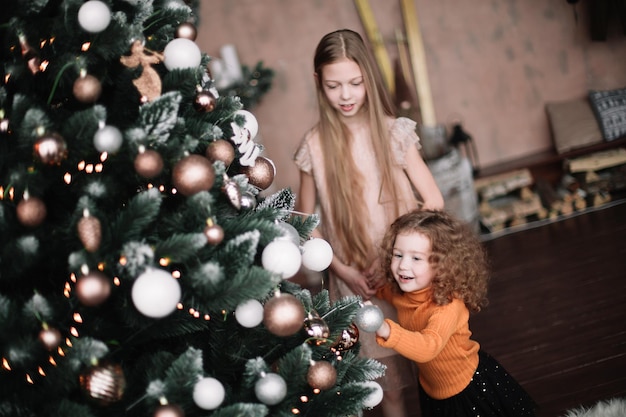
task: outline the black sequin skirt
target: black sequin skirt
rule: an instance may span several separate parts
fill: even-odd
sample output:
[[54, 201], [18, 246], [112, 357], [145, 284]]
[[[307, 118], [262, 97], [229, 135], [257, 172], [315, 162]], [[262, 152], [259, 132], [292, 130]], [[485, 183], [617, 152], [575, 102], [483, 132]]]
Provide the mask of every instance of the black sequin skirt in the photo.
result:
[[429, 397], [420, 386], [420, 404], [423, 417], [534, 417], [537, 409], [536, 404], [528, 394], [510, 374], [492, 357], [483, 351], [479, 351], [479, 365], [469, 385], [460, 393], [450, 398], [439, 400]]

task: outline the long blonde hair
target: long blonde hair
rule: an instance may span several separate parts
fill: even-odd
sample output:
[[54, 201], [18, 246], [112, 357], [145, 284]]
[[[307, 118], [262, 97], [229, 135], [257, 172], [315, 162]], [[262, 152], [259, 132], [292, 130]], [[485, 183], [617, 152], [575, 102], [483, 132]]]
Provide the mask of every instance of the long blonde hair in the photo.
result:
[[[323, 36], [316, 49], [314, 59], [314, 70], [316, 75], [316, 87], [320, 118], [317, 128], [323, 153], [331, 211], [331, 221], [340, 243], [345, 250], [346, 262], [354, 264], [362, 269], [367, 267], [375, 253], [365, 222], [369, 217], [364, 199], [364, 179], [360, 176], [350, 152], [351, 134], [327, 99], [322, 86], [322, 75], [323, 67], [346, 57], [359, 65], [363, 76], [366, 93], [366, 102], [364, 109], [368, 115], [372, 143], [382, 181], [382, 188], [378, 194], [392, 200], [395, 217], [399, 215], [399, 194], [392, 172], [393, 162], [387, 119], [395, 116], [394, 109], [379, 72], [361, 36], [352, 30], [342, 29]], [[384, 219], [375, 219], [375, 221], [387, 221]]]

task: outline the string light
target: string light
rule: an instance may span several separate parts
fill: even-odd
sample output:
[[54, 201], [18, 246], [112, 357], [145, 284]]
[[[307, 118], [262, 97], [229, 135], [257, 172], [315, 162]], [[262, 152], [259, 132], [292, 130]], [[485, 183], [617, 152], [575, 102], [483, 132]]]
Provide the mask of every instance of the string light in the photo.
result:
[[69, 185], [71, 183], [72, 179], [72, 175], [68, 172], [66, 172], [63, 178], [65, 183]]
[[81, 51], [85, 52], [89, 50], [91, 43], [92, 42], [87, 42], [83, 43], [81, 47]]
[[9, 371], [11, 371], [11, 368], [9, 363], [7, 359], [5, 358], [2, 359], [2, 364], [3, 368]]

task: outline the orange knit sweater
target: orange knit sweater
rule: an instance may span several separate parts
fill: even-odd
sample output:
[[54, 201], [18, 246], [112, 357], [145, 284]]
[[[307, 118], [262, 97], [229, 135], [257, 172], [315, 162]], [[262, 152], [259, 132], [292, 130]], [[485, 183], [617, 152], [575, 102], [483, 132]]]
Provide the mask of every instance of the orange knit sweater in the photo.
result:
[[392, 329], [387, 340], [377, 336], [377, 341], [381, 346], [393, 349], [402, 355], [417, 363], [420, 383], [427, 394], [434, 399], [444, 399], [454, 396], [468, 386], [478, 365], [479, 343], [470, 339], [471, 333], [469, 329], [469, 311], [461, 300], [455, 299], [449, 304], [442, 306], [432, 303], [430, 288], [411, 293], [396, 294], [387, 286], [379, 291], [379, 296], [389, 301], [398, 309], [398, 324], [389, 319], [385, 319]]

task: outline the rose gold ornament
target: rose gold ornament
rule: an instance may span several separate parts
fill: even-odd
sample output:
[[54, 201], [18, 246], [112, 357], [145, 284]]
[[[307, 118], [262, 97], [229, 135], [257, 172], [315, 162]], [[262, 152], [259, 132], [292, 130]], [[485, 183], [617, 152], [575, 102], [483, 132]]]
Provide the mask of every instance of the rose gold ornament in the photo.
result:
[[79, 221], [77, 225], [78, 236], [83, 245], [88, 252], [93, 252], [97, 251], [100, 245], [102, 233], [101, 228], [101, 224], [98, 218], [90, 215], [88, 211], [85, 211], [84, 215]]
[[184, 411], [179, 406], [171, 404], [167, 404], [165, 405], [161, 405], [155, 410], [154, 417], [185, 417]]
[[126, 384], [125, 377], [121, 366], [117, 364], [105, 364], [92, 367], [83, 374], [79, 375], [79, 383], [84, 393], [91, 399], [100, 405], [106, 406], [121, 400], [123, 396]]
[[247, 176], [250, 184], [262, 190], [267, 189], [273, 182], [276, 173], [276, 169], [272, 160], [262, 156], [257, 157], [253, 166], [243, 166], [239, 172]]
[[202, 112], [206, 113], [211, 112], [215, 109], [217, 100], [213, 94], [208, 90], [201, 90], [196, 93], [194, 101], [194, 107], [198, 112]]
[[357, 326], [353, 322], [348, 329], [344, 329], [333, 345], [332, 344], [331, 350], [342, 352], [351, 349], [358, 342], [359, 338], [359, 331]]
[[65, 140], [57, 133], [48, 133], [39, 137], [33, 147], [34, 157], [46, 165], [59, 165], [67, 158], [68, 152]]
[[210, 190], [214, 183], [215, 177], [215, 173], [211, 163], [206, 157], [194, 154], [183, 158], [174, 166], [172, 174], [172, 181], [177, 190], [185, 196], [190, 196], [202, 191], [206, 191]]
[[145, 178], [149, 179], [157, 177], [162, 171], [164, 166], [164, 162], [160, 154], [156, 150], [147, 149], [139, 152], [134, 161], [134, 168], [139, 175]]
[[140, 76], [132, 81], [142, 96], [142, 101], [148, 102], [157, 98], [161, 95], [162, 87], [162, 83], [159, 73], [151, 66], [160, 63], [163, 59], [163, 55], [157, 52], [148, 50], [144, 48], [144, 44], [141, 40], [137, 40], [132, 43], [130, 56], [123, 56], [119, 59], [123, 65], [130, 68], [135, 68], [142, 65], [142, 72]]
[[332, 364], [326, 361], [317, 361], [309, 367], [307, 374], [307, 381], [310, 386], [315, 389], [324, 390], [331, 388], [335, 385], [337, 377], [337, 373]]
[[227, 168], [232, 163], [235, 158], [235, 150], [231, 142], [223, 139], [217, 139], [209, 144], [206, 150], [205, 155], [209, 160], [213, 162], [218, 160], [223, 162]]
[[59, 330], [55, 328], [51, 328], [44, 324], [44, 328], [40, 331], [39, 336], [39, 340], [48, 351], [54, 351], [60, 345], [62, 338], [61, 334]]
[[263, 323], [270, 332], [281, 337], [291, 336], [297, 332], [302, 328], [305, 317], [305, 313], [303, 305], [295, 296], [285, 293], [276, 295], [267, 301], [264, 307], [264, 312]]
[[195, 41], [197, 36], [197, 31], [196, 27], [192, 24], [188, 22], [184, 22], [177, 27], [175, 34], [176, 38], [185, 38], [190, 40]]
[[82, 75], [74, 82], [73, 89], [73, 93], [76, 99], [81, 102], [88, 104], [96, 102], [100, 96], [102, 91], [102, 87], [101, 83], [99, 79], [91, 75], [86, 74]]
[[220, 244], [223, 240], [224, 236], [224, 231], [222, 227], [216, 224], [210, 219], [207, 221], [207, 225], [204, 230], [204, 234], [207, 239], [207, 243], [211, 245], [216, 245]]
[[108, 277], [102, 273], [97, 271], [91, 271], [77, 279], [76, 292], [77, 297], [82, 304], [89, 307], [98, 306], [108, 299], [111, 289], [111, 283]]
[[46, 207], [43, 201], [36, 197], [25, 197], [25, 198], [18, 203], [16, 210], [17, 217], [21, 224], [27, 227], [35, 227], [40, 225], [45, 220], [47, 213]]

